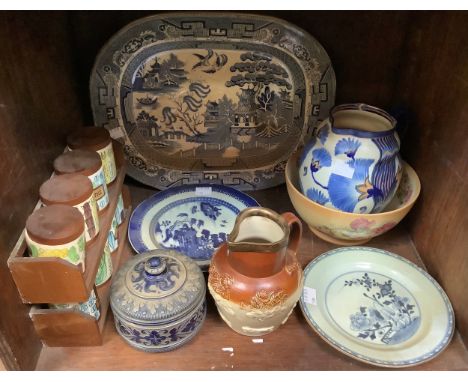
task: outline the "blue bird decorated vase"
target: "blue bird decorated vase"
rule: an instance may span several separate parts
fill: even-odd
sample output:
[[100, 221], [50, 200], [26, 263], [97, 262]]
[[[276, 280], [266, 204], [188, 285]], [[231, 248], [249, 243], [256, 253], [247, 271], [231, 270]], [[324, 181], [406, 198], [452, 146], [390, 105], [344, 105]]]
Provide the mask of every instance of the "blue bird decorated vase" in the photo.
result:
[[402, 161], [399, 154], [400, 140], [395, 130], [396, 120], [386, 112], [378, 108], [364, 104], [345, 104], [333, 108], [328, 119], [322, 122], [311, 140], [304, 148], [299, 161], [299, 177], [302, 193], [315, 202], [327, 207], [351, 213], [376, 213], [382, 211], [394, 196], [400, 181], [402, 170]]

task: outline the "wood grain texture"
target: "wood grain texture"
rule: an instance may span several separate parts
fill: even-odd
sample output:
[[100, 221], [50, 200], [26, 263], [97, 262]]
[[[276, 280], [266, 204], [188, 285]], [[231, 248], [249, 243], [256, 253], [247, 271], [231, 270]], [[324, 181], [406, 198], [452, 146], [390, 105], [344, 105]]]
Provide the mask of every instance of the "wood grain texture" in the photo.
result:
[[[264, 341], [261, 345], [253, 343], [252, 338], [240, 335], [231, 330], [222, 320], [218, 313], [211, 297], [208, 292], [208, 311], [206, 320], [199, 334], [188, 344], [172, 352], [155, 354], [144, 353], [129, 346], [117, 333], [114, 327], [112, 315], [109, 315], [104, 331], [104, 342], [102, 347], [72, 348], [44, 348], [37, 366], [38, 370], [378, 370], [378, 368], [356, 361], [338, 352], [326, 343], [309, 327], [297, 305], [286, 325], [263, 337]], [[448, 348], [437, 358], [425, 364], [410, 369], [414, 370], [468, 370], [468, 353], [457, 333]], [[416, 251], [404, 227], [400, 226], [372, 241], [367, 245], [388, 250], [401, 255], [421, 265]], [[261, 205], [275, 209], [279, 212], [294, 211], [291, 205], [284, 185], [272, 189], [250, 193]], [[337, 247], [317, 238], [306, 228], [298, 253], [303, 267], [321, 253]], [[132, 203], [135, 207], [144, 199], [153, 194], [154, 190], [141, 186], [130, 180], [126, 183], [131, 185]], [[127, 241], [127, 257], [133, 253]], [[233, 347], [233, 353], [222, 349], [227, 347]]]
[[30, 314], [37, 334], [41, 339], [45, 346], [70, 346], [70, 344], [77, 346], [97, 346], [102, 344], [102, 338], [99, 329], [98, 321], [89, 315], [78, 311], [58, 309], [38, 308], [32, 306]]
[[22, 304], [7, 265], [7, 258], [22, 230], [26, 219], [37, 202], [39, 185], [53, 172], [52, 160], [65, 148], [65, 135], [74, 128], [81, 125], [81, 113], [74, 88], [69, 42], [66, 33], [68, 27], [66, 15], [62, 13], [20, 12], [0, 12], [0, 45], [2, 49], [0, 56], [0, 155], [0, 227], [0, 304], [3, 308], [0, 317], [0, 351], [7, 369], [34, 369], [41, 346], [28, 315], [29, 307]]
[[457, 326], [468, 346], [468, 310], [466, 292], [468, 288], [468, 212], [468, 61], [468, 12], [423, 12], [417, 14], [410, 30], [404, 52], [404, 66], [395, 99], [403, 101], [411, 113], [411, 121], [403, 148], [403, 155], [414, 168], [420, 177], [422, 188], [420, 199], [410, 217], [410, 233], [423, 260], [430, 271], [445, 289], [455, 309]]

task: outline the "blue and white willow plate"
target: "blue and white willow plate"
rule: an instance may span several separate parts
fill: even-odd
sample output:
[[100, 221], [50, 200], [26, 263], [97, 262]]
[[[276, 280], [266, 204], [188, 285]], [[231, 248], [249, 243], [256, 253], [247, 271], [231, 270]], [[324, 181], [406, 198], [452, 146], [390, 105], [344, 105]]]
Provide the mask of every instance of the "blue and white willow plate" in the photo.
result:
[[227, 240], [227, 234], [231, 232], [237, 215], [245, 208], [259, 205], [253, 198], [241, 192], [229, 187], [218, 185], [189, 185], [175, 187], [156, 193], [136, 207], [131, 216], [128, 229], [129, 240], [135, 251], [139, 253], [158, 248], [174, 249], [185, 254], [197, 262], [202, 268], [206, 268], [210, 263], [212, 255], [218, 246]]
[[300, 301], [300, 305], [306, 319], [312, 327], [326, 342], [347, 355], [364, 362], [383, 367], [407, 367], [425, 362], [435, 357], [447, 347], [454, 332], [454, 314], [450, 301], [438, 283], [426, 272], [411, 262], [397, 255], [383, 250], [366, 247], [346, 247], [326, 252], [308, 264], [304, 271], [304, 287]]

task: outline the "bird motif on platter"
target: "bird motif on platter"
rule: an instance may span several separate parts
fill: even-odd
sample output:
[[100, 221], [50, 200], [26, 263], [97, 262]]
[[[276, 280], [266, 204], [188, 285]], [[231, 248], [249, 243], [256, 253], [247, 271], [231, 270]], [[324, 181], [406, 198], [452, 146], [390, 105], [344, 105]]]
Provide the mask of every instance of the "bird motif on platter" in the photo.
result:
[[224, 54], [219, 54], [215, 52], [211, 49], [208, 49], [206, 55], [195, 53], [192, 54], [200, 60], [195, 64], [193, 65], [192, 69], [200, 68], [203, 72], [208, 73], [214, 73], [221, 69], [227, 62], [227, 56]]

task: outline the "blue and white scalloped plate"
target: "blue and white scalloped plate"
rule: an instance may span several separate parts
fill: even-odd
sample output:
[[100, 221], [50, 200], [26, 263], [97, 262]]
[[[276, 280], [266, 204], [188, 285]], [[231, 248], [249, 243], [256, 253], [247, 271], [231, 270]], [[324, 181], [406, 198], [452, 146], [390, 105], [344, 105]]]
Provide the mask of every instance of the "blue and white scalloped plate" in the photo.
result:
[[227, 234], [231, 232], [237, 216], [243, 209], [259, 205], [256, 200], [246, 194], [229, 187], [218, 185], [188, 185], [174, 187], [157, 193], [144, 201], [135, 208], [130, 219], [128, 230], [129, 241], [137, 253], [159, 248], [174, 249], [185, 254], [194, 260], [203, 268], [208, 267], [214, 252], [219, 245], [227, 240]]
[[318, 334], [333, 347], [347, 355], [364, 362], [383, 367], [407, 367], [427, 362], [442, 352], [450, 342], [454, 332], [454, 313], [449, 299], [438, 283], [426, 272], [411, 262], [397, 255], [383, 250], [367, 247], [346, 247], [324, 253], [308, 264], [304, 271], [304, 287], [300, 300], [300, 305], [307, 321]]

